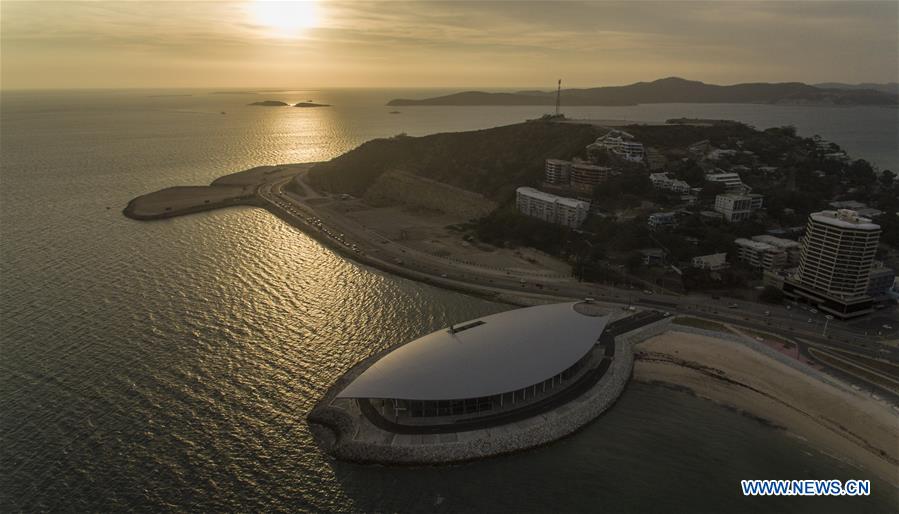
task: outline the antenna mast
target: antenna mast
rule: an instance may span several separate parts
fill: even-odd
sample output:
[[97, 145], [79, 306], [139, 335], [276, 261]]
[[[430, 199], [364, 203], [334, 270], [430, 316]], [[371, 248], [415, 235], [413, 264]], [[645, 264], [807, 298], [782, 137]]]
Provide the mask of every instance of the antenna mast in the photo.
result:
[[555, 114], [557, 117], [560, 113], [560, 95], [561, 83], [561, 79], [558, 80], [557, 92], [555, 110]]

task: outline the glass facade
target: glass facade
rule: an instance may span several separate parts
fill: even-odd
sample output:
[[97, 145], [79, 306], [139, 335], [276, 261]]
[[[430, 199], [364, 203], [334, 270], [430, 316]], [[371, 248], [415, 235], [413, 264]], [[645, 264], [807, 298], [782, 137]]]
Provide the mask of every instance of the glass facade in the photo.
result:
[[551, 396], [554, 391], [567, 386], [577, 378], [593, 356], [592, 350], [574, 364], [562, 372], [545, 380], [517, 390], [497, 395], [466, 399], [421, 401], [415, 400], [388, 399], [381, 402], [381, 414], [398, 421], [406, 420], [411, 421], [417, 420], [424, 421], [428, 418], [442, 418], [446, 417], [467, 418], [516, 408], [522, 404]]

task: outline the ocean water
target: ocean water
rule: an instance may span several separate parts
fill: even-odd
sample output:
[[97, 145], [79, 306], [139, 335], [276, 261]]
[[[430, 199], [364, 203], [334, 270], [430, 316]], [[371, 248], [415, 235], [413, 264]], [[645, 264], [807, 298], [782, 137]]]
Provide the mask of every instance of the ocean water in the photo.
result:
[[[220, 175], [257, 165], [329, 159], [373, 137], [475, 129], [515, 122], [540, 114], [540, 108], [404, 108], [396, 115], [383, 105], [388, 98], [440, 94], [436, 91], [292, 91], [259, 95], [211, 95], [206, 91], [3, 92], [0, 101], [0, 511], [220, 511], [433, 512], [723, 511], [886, 512], [896, 505], [896, 491], [877, 481], [871, 498], [742, 499], [740, 478], [867, 478], [865, 474], [765, 424], [684, 393], [657, 386], [633, 384], [610, 412], [572, 437], [530, 452], [457, 466], [425, 468], [366, 466], [335, 462], [317, 449], [304, 418], [329, 385], [355, 362], [398, 340], [407, 340], [448, 324], [510, 308], [380, 273], [345, 260], [261, 209], [235, 208], [146, 224], [126, 219], [119, 213], [131, 197], [174, 184], [205, 184]], [[730, 106], [664, 106], [587, 109], [577, 116], [597, 118], [702, 116], [734, 118], [739, 111], [758, 126], [794, 123], [804, 133], [818, 133], [847, 147], [853, 154], [896, 169], [896, 146], [869, 134], [896, 134], [895, 110]], [[248, 107], [244, 104], [258, 99], [313, 100], [335, 104], [326, 109]]]

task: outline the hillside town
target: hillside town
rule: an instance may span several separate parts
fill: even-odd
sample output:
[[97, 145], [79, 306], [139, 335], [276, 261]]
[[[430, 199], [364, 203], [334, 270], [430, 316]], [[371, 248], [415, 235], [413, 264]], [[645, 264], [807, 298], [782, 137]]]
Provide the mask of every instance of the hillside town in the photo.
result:
[[[707, 138], [680, 148], [648, 147], [629, 131], [612, 129], [585, 147], [583, 155], [569, 160], [547, 156], [541, 183], [516, 188], [515, 206], [520, 214], [584, 236], [586, 241], [612, 224], [631, 228], [627, 243], [610, 237], [605, 248], [590, 248], [587, 253], [599, 257], [603, 263], [671, 290], [733, 288], [759, 291], [758, 299], [773, 302], [788, 300], [803, 303], [839, 319], [856, 318], [896, 302], [899, 292], [895, 271], [879, 258], [891, 253], [879, 251], [882, 228], [875, 220], [884, 212], [856, 199], [833, 198], [827, 209], [810, 211], [804, 220], [798, 209], [779, 202], [770, 206], [762, 192], [778, 182], [795, 189], [795, 170], [786, 171], [751, 150], [739, 139], [727, 141], [727, 146], [714, 146]], [[807, 160], [827, 163], [831, 171], [856, 166], [838, 146], [815, 135], [810, 141]], [[622, 191], [632, 197], [629, 203], [604, 190]], [[892, 172], [882, 172], [880, 182], [892, 187]], [[813, 170], [812, 176], [824, 179], [829, 170]], [[849, 188], [846, 193], [860, 193], [860, 188]]]

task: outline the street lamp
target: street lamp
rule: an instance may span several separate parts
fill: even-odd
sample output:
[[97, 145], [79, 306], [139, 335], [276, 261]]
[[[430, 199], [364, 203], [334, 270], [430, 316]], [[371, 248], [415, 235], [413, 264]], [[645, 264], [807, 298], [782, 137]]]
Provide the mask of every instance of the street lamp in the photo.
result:
[[829, 321], [833, 320], [835, 318], [831, 315], [825, 315], [825, 319], [826, 319], [823, 329], [822, 334], [822, 336], [826, 337], [826, 332]]

